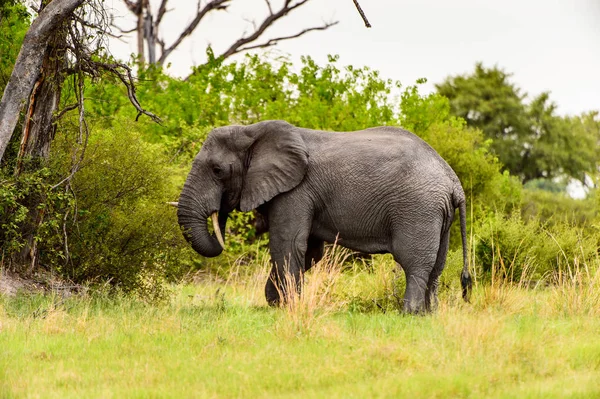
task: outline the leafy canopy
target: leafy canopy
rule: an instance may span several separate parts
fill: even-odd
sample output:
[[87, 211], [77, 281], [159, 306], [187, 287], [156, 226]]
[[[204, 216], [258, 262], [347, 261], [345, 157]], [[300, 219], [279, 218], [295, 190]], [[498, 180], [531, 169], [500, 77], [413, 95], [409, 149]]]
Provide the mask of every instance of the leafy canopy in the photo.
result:
[[[556, 112], [556, 105], [550, 101], [549, 93], [545, 92], [532, 99], [530, 103], [525, 102], [526, 95], [510, 80], [511, 75], [496, 67], [486, 68], [479, 62], [471, 74], [452, 76], [436, 86], [438, 93], [449, 99], [452, 114], [465, 120], [469, 126], [481, 129], [485, 137], [492, 140], [491, 149], [496, 154], [506, 170], [519, 177], [523, 183], [539, 178], [550, 179], [565, 176], [586, 182], [586, 174], [595, 174], [600, 159], [596, 149], [599, 137], [597, 133], [581, 127], [583, 121], [579, 118], [560, 117]], [[583, 118], [589, 125], [589, 117]]]

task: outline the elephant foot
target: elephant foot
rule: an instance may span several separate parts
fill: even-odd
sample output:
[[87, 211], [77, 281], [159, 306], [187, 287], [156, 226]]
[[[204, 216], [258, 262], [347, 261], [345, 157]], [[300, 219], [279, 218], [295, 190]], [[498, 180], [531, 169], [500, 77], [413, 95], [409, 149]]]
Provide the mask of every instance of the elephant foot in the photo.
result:
[[282, 303], [281, 296], [279, 291], [270, 278], [265, 285], [265, 297], [267, 302], [269, 306], [274, 307], [279, 307]]
[[404, 298], [403, 313], [414, 315], [423, 315], [431, 313], [431, 309], [426, 306], [425, 301], [417, 301], [411, 300]]

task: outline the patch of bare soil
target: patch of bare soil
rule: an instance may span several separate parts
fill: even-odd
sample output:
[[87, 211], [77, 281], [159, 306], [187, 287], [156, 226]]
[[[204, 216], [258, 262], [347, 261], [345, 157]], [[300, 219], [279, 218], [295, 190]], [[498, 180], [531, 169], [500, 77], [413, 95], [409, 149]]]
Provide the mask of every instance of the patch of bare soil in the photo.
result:
[[70, 284], [57, 278], [49, 273], [38, 273], [28, 278], [25, 278], [16, 273], [4, 269], [0, 269], [0, 295], [13, 296], [20, 292], [25, 293], [47, 293], [52, 292], [64, 296], [69, 296], [75, 293], [84, 290], [82, 286]]
[[0, 270], [0, 295], [14, 296], [20, 291], [29, 291], [34, 290], [37, 288], [34, 282], [26, 280], [14, 273], [4, 270]]

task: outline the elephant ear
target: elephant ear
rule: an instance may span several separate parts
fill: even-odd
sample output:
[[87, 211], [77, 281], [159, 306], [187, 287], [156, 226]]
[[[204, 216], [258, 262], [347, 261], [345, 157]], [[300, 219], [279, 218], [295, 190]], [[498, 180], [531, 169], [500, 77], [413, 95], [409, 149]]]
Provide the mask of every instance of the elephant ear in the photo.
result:
[[248, 157], [246, 174], [244, 180], [241, 194], [240, 207], [241, 211], [249, 211], [270, 200], [277, 195], [291, 190], [301, 182], [307, 170], [308, 164], [308, 153], [304, 142], [295, 127], [284, 121], [267, 121], [245, 127], [245, 134], [255, 139], [248, 151]]

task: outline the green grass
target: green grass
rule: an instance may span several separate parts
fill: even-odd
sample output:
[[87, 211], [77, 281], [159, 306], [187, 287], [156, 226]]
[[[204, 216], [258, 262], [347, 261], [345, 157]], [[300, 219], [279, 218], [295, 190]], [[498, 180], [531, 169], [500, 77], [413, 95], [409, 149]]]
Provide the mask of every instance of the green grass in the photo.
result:
[[[150, 305], [137, 300], [94, 295], [64, 299], [48, 296], [22, 296], [0, 299], [0, 397], [88, 398], [97, 397], [225, 397], [323, 397], [524, 398], [600, 397], [600, 274], [576, 270], [586, 278], [561, 280], [554, 286], [532, 289], [503, 284], [476, 285], [471, 304], [461, 302], [457, 285], [449, 285], [442, 291], [439, 311], [429, 316], [406, 316], [393, 311], [389, 262], [384, 259], [370, 272], [360, 268], [340, 274], [339, 268], [318, 268], [306, 281], [307, 295], [288, 308], [274, 309], [264, 305], [262, 286], [266, 272], [264, 267], [252, 275], [221, 281], [210, 279], [174, 287], [171, 302]], [[378, 294], [373, 292], [375, 284], [383, 285]], [[365, 298], [357, 307], [357, 298]]]

